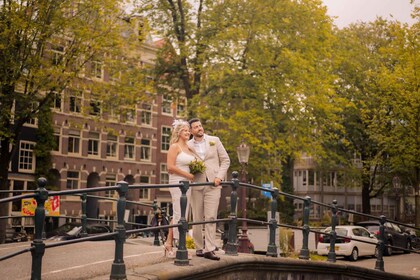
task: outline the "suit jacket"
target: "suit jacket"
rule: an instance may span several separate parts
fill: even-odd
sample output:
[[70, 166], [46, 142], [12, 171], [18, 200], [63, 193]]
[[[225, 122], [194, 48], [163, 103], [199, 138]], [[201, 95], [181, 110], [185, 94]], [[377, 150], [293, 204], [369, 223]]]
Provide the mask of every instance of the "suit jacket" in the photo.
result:
[[190, 139], [188, 142], [188, 146], [195, 152], [196, 156], [204, 162], [206, 169], [204, 173], [200, 173], [195, 175], [195, 181], [201, 182], [205, 182], [207, 177], [209, 182], [213, 182], [216, 177], [225, 180], [230, 163], [230, 159], [222, 143], [218, 137], [205, 134], [204, 136], [206, 144], [206, 153], [205, 158], [200, 158], [197, 154], [194, 147], [194, 139]]

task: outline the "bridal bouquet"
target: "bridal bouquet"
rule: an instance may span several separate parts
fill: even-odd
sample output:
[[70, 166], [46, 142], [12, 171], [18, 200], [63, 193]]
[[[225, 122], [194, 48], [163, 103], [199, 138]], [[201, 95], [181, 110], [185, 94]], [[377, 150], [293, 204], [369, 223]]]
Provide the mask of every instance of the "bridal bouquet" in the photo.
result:
[[200, 161], [196, 159], [194, 160], [192, 160], [189, 164], [190, 173], [192, 174], [203, 173], [205, 171], [206, 167], [204, 163], [205, 162]]

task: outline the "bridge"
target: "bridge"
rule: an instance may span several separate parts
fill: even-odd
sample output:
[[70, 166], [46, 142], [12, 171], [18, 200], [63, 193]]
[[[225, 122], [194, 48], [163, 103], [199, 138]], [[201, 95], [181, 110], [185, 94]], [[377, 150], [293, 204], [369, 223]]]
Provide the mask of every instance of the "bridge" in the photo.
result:
[[[46, 180], [41, 178], [38, 182], [38, 189], [33, 193], [10, 197], [0, 200], [0, 204], [32, 197], [36, 198], [37, 204], [34, 217], [35, 223], [35, 233], [34, 238], [29, 247], [0, 256], [1, 267], [23, 254], [31, 252], [31, 279], [47, 279], [42, 272], [43, 268], [44, 254], [55, 247], [66, 246], [70, 249], [71, 245], [111, 236], [115, 238], [114, 251], [114, 258], [110, 267], [110, 273], [105, 277], [100, 275], [98, 279], [252, 279], [263, 279], [267, 278], [282, 279], [336, 279], [413, 279], [413, 277], [393, 274], [385, 271], [383, 254], [386, 247], [392, 246], [386, 243], [384, 225], [388, 220], [385, 216], [377, 217], [337, 207], [337, 203], [333, 201], [331, 205], [313, 201], [308, 197], [300, 197], [281, 192], [276, 189], [268, 190], [254, 185], [238, 182], [238, 172], [233, 172], [231, 181], [223, 182], [224, 187], [232, 187], [231, 198], [231, 213], [227, 219], [219, 219], [213, 222], [228, 223], [228, 238], [226, 246], [226, 253], [220, 262], [213, 262], [195, 257], [190, 261], [188, 257], [188, 250], [186, 246], [186, 235], [190, 224], [185, 217], [185, 212], [187, 201], [186, 192], [191, 187], [205, 185], [211, 185], [211, 183], [190, 183], [185, 181], [172, 185], [129, 185], [125, 182], [120, 182], [115, 186], [53, 192], [46, 190]], [[98, 236], [85, 237], [78, 239], [52, 243], [45, 242], [43, 238], [43, 228], [45, 217], [44, 205], [49, 196], [82, 194], [82, 232], [86, 233], [86, 193], [106, 190], [116, 190], [120, 196], [117, 202], [117, 225], [114, 232]], [[125, 208], [127, 203], [126, 194], [129, 188], [161, 188], [164, 187], [179, 187], [182, 193], [181, 202], [182, 216], [178, 224], [127, 230], [123, 219]], [[336, 237], [341, 237], [335, 233], [338, 211], [380, 220], [380, 232], [377, 258], [374, 266], [370, 269], [353, 267], [336, 263], [335, 244]], [[177, 227], [180, 231], [180, 238], [175, 260], [166, 260], [162, 262], [148, 263], [149, 258], [145, 255], [141, 262], [146, 265], [131, 266], [127, 269], [124, 250], [129, 240], [127, 236], [151, 230], [166, 229], [170, 227]], [[327, 262], [316, 262], [310, 260], [310, 252], [308, 246], [308, 237], [310, 232], [321, 234], [322, 233], [309, 227], [310, 206], [313, 203], [330, 209], [332, 214], [331, 224], [332, 225], [330, 251]], [[271, 193], [272, 197], [270, 208], [272, 215], [268, 223], [249, 219], [238, 218], [236, 210], [238, 188], [251, 188]], [[243, 254], [238, 253], [237, 223], [244, 220], [248, 222], [268, 226], [270, 232], [266, 256]], [[276, 223], [275, 215], [277, 208], [277, 199], [279, 195], [304, 201], [303, 222], [302, 226], [296, 226]], [[291, 259], [280, 257], [278, 253], [278, 246], [275, 234], [279, 227], [296, 229], [301, 230], [303, 234], [302, 247], [299, 253], [299, 259]], [[74, 279], [92, 279], [93, 274], [86, 277]], [[409, 250], [418, 255], [419, 251]], [[206, 222], [195, 222], [200, 225]], [[408, 248], [394, 248], [404, 250]], [[395, 221], [391, 221], [397, 224], [402, 224]], [[91, 255], [92, 251], [87, 250]]]

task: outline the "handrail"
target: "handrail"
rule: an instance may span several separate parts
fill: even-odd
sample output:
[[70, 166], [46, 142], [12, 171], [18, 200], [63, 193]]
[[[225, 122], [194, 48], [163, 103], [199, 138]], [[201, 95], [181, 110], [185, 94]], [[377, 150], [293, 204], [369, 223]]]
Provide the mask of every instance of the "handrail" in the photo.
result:
[[[35, 198], [38, 204], [35, 213], [35, 237], [30, 247], [8, 255], [0, 257], [1, 261], [29, 251], [32, 253], [32, 279], [40, 279], [42, 263], [42, 259], [45, 249], [60, 246], [108, 237], [115, 237], [115, 256], [111, 271], [110, 279], [123, 279], [125, 275], [125, 265], [123, 259], [123, 248], [125, 239], [128, 234], [172, 228], [177, 227], [180, 233], [179, 246], [174, 264], [179, 265], [189, 265], [186, 247], [186, 233], [190, 225], [224, 222], [229, 223], [228, 241], [226, 245], [226, 255], [238, 255], [237, 230], [237, 221], [243, 221], [268, 226], [270, 235], [267, 251], [267, 256], [278, 257], [277, 248], [275, 237], [276, 230], [282, 227], [303, 231], [303, 244], [299, 255], [299, 259], [309, 259], [308, 238], [309, 232], [331, 235], [331, 243], [328, 261], [335, 262], [334, 242], [336, 238], [345, 237], [336, 234], [335, 229], [337, 222], [337, 212], [344, 212], [380, 220], [380, 234], [378, 244], [379, 250], [375, 269], [384, 271], [382, 256], [386, 247], [402, 249], [418, 253], [414, 251], [386, 244], [384, 232], [384, 225], [387, 221], [419, 230], [418, 228], [388, 219], [384, 216], [379, 217], [355, 211], [337, 207], [337, 201], [328, 204], [311, 200], [309, 196], [301, 197], [282, 192], [277, 189], [267, 189], [247, 183], [238, 182], [238, 172], [233, 172], [231, 181], [222, 181], [222, 186], [232, 188], [231, 197], [231, 211], [228, 218], [220, 219], [211, 221], [187, 222], [185, 215], [187, 200], [186, 193], [190, 187], [214, 185], [210, 182], [194, 182], [182, 181], [177, 184], [170, 184], [130, 185], [123, 181], [118, 182], [116, 186], [97, 187], [85, 189], [54, 191], [45, 190], [46, 180], [41, 177], [38, 181], [38, 188], [30, 193], [0, 199], [0, 203], [4, 203], [19, 200], [25, 198]], [[123, 222], [124, 212], [127, 204], [131, 203], [153, 208], [156, 216], [158, 208], [156, 200], [151, 204], [129, 201], [125, 197], [129, 190], [139, 188], [147, 189], [158, 188], [181, 188], [181, 218], [177, 223], [152, 227], [144, 224]], [[71, 195], [80, 196], [82, 201], [82, 217], [77, 219], [82, 219], [82, 238], [46, 244], [43, 242], [42, 235], [45, 213], [44, 204], [48, 197], [57, 195]], [[271, 204], [271, 217], [268, 222], [237, 217], [237, 191], [239, 187], [253, 189], [271, 193], [272, 197]], [[277, 199], [279, 195], [292, 199], [298, 199], [304, 202], [302, 226], [297, 226], [277, 223], [275, 216], [277, 209]], [[109, 220], [86, 218], [86, 197], [111, 200], [117, 202], [117, 220]], [[312, 203], [332, 210], [332, 232], [326, 233], [310, 228], [309, 223], [310, 207]], [[115, 232], [92, 236], [87, 236], [85, 223], [89, 220], [96, 220], [104, 222], [112, 222], [117, 224]], [[103, 197], [87, 194], [94, 192], [102, 192], [108, 190], [116, 190], [120, 198]], [[124, 226], [128, 224], [147, 226], [143, 228], [127, 230]], [[22, 216], [7, 216], [0, 219], [24, 217]], [[160, 245], [156, 234], [154, 245]], [[361, 242], [370, 243], [362, 240], [353, 239]], [[23, 193], [18, 190], [12, 193]]]

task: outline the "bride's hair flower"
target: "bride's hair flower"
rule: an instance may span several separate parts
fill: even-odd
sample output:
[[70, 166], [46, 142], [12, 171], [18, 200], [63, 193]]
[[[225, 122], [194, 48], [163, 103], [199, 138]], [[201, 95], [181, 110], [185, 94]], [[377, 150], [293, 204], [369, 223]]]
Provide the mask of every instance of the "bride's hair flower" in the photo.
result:
[[172, 124], [172, 127], [175, 128], [179, 125], [185, 125], [183, 124], [188, 125], [190, 124], [186, 121], [181, 119], [175, 119]]
[[203, 173], [205, 171], [206, 167], [203, 161], [197, 160], [198, 159], [193, 159], [189, 164], [190, 173], [193, 174]]

